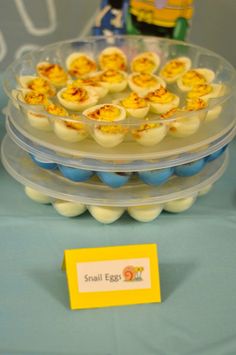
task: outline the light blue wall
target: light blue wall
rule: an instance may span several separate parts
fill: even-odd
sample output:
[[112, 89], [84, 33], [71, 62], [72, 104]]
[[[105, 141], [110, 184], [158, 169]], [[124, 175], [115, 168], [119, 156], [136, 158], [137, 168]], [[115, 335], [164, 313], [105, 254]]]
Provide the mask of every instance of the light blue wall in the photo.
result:
[[192, 23], [192, 26], [189, 38], [190, 41], [210, 49], [222, 55], [227, 59], [236, 67], [236, 0], [195, 0], [195, 12]]
[[[0, 0], [0, 69], [5, 68], [14, 58], [17, 52], [23, 43], [28, 45], [39, 46], [49, 43], [69, 38], [76, 38], [84, 29], [89, 19], [94, 15], [100, 1], [98, 0]], [[224, 56], [236, 66], [235, 34], [236, 4], [236, 0], [195, 0], [195, 13], [192, 24], [192, 28], [188, 40], [213, 50]], [[46, 28], [55, 21], [55, 27], [47, 34], [42, 34], [38, 29]], [[22, 16], [22, 11], [26, 14], [27, 22], [33, 22], [33, 33], [24, 23]], [[5, 40], [6, 46], [6, 52], [1, 61], [1, 55], [3, 51], [1, 39]], [[49, 11], [51, 5], [51, 22], [50, 20]]]

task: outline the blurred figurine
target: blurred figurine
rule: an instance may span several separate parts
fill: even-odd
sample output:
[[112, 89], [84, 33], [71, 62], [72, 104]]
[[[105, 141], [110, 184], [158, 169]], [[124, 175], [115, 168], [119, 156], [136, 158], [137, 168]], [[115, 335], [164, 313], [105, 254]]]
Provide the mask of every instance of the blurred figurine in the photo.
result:
[[93, 35], [124, 34], [130, 34], [153, 35], [163, 37], [167, 37], [181, 40], [185, 40], [191, 18], [193, 14], [193, 0], [103, 0], [101, 3], [100, 11], [97, 15], [93, 29]]
[[129, 0], [103, 0], [101, 3], [100, 10], [95, 20], [95, 25], [92, 30], [93, 35], [99, 35], [120, 34], [126, 34], [126, 24], [125, 20], [128, 8]]

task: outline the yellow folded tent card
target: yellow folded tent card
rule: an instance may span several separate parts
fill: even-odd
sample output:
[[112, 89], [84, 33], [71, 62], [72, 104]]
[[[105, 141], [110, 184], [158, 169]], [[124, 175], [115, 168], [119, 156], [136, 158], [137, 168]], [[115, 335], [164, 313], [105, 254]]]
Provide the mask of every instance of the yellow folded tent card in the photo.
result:
[[159, 274], [157, 248], [157, 244], [145, 244], [143, 245], [136, 245], [109, 247], [65, 250], [63, 264], [63, 268], [66, 272], [69, 292], [71, 309], [78, 309], [91, 308], [148, 303], [161, 302], [161, 298]]

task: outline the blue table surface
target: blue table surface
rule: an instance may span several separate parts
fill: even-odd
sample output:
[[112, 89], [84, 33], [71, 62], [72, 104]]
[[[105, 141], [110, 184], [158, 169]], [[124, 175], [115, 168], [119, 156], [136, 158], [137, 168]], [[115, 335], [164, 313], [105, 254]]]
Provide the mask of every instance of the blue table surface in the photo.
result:
[[[74, 219], [60, 217], [50, 206], [36, 204], [25, 196], [22, 186], [7, 174], [1, 165], [0, 170], [0, 335], [0, 355], [27, 354], [33, 355], [56, 354], [106, 355], [110, 354], [145, 355], [236, 355], [236, 177], [236, 140], [231, 145], [231, 157], [230, 164], [225, 174], [208, 195], [201, 197], [189, 211], [178, 215], [162, 214], [156, 221], [146, 224], [138, 223], [127, 216], [112, 225], [101, 225], [87, 214]], [[65, 275], [60, 269], [64, 250], [74, 248], [132, 244], [157, 243], [159, 247], [161, 285], [163, 302], [159, 304], [140, 305], [77, 311], [70, 311], [68, 304], [68, 293]], [[3, 114], [0, 125], [1, 139], [5, 132]], [[7, 99], [1, 94], [1, 108]]]

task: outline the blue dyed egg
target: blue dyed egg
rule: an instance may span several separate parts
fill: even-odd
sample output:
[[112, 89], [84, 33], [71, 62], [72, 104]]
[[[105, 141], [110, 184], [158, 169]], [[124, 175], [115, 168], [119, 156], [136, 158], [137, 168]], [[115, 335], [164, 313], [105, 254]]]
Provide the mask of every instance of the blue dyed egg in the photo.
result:
[[167, 169], [162, 169], [149, 171], [139, 172], [138, 173], [139, 176], [142, 181], [149, 185], [160, 185], [166, 182], [173, 174], [173, 168], [165, 168]]
[[127, 183], [130, 178], [131, 174], [132, 173], [128, 173], [106, 172], [97, 172], [97, 175], [103, 183], [113, 188], [118, 188], [122, 186]]
[[57, 169], [57, 165], [56, 163], [44, 160], [41, 160], [35, 156], [31, 154], [30, 153], [31, 158], [33, 161], [35, 163], [41, 168], [48, 170], [53, 170]]
[[212, 161], [216, 159], [222, 155], [227, 147], [227, 144], [226, 146], [217, 151], [213, 153], [207, 157], [206, 158], [205, 160], [208, 162]]
[[93, 171], [76, 168], [60, 165], [58, 165], [58, 167], [61, 172], [63, 176], [73, 181], [78, 182], [82, 182], [87, 180], [94, 174]]
[[199, 160], [186, 164], [185, 164], [175, 167], [175, 174], [178, 176], [185, 177], [189, 177], [195, 175], [200, 172], [203, 168], [205, 164], [205, 160], [203, 159], [199, 159]]

